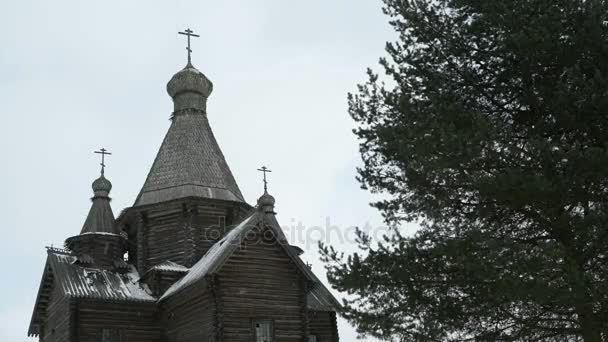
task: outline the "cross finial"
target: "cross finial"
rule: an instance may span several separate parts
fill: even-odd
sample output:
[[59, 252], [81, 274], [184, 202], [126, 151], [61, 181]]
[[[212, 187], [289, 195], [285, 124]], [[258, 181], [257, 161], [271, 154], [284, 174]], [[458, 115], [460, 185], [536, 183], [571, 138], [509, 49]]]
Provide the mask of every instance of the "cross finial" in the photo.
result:
[[94, 151], [94, 153], [99, 154], [101, 154], [101, 164], [100, 162], [101, 168], [101, 175], [105, 174], [104, 173], [105, 165], [105, 155], [109, 155], [113, 154], [109, 152], [104, 148], [102, 148], [98, 151]]
[[267, 193], [267, 182], [266, 173], [271, 172], [273, 172], [265, 166], [263, 166], [260, 168], [256, 170], [263, 172], [264, 191], [264, 193]]
[[186, 48], [188, 52], [188, 65], [191, 65], [191, 51], [192, 53], [191, 46], [190, 37], [201, 37], [198, 35], [193, 33], [195, 32], [193, 31], [188, 28], [183, 32], [178, 32], [178, 34], [185, 35], [187, 36], [187, 48]]

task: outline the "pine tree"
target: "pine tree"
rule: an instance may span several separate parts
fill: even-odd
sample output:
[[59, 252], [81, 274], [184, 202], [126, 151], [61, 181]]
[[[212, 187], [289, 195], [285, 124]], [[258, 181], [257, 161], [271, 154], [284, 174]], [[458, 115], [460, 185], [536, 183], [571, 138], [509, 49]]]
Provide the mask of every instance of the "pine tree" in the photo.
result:
[[416, 234], [404, 237], [396, 227], [383, 241], [374, 241], [360, 232], [360, 252], [346, 257], [329, 246], [320, 246], [332, 286], [347, 293], [343, 315], [363, 333], [388, 340], [411, 341], [608, 341], [608, 1], [593, 0], [384, 0], [384, 10], [399, 38], [387, 46], [388, 57], [380, 60], [385, 77], [368, 70], [369, 80], [349, 96], [349, 113], [356, 122], [363, 164], [358, 173], [362, 186], [387, 198], [374, 204], [393, 227], [407, 221], [422, 225]]

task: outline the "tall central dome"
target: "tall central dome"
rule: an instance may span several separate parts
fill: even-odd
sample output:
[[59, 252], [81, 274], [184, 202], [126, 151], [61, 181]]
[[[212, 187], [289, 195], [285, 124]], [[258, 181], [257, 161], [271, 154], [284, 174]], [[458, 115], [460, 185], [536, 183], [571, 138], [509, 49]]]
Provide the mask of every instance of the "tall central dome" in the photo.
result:
[[212, 82], [189, 62], [185, 68], [176, 73], [167, 84], [167, 90], [174, 103], [174, 111], [171, 118], [172, 122], [145, 182], [133, 206], [140, 206], [159, 203], [176, 199], [190, 197], [199, 197], [240, 202], [244, 202], [243, 197], [213, 134], [207, 118], [206, 102], [213, 89]]

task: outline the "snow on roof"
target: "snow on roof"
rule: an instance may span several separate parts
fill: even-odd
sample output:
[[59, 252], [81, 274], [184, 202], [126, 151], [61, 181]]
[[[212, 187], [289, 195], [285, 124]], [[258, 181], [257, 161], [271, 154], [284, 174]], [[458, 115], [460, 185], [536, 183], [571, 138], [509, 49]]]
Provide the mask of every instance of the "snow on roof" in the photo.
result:
[[139, 283], [139, 274], [133, 265], [129, 265], [129, 271], [123, 274], [104, 269], [83, 267], [78, 265], [74, 265], [75, 257], [70, 255], [49, 252], [49, 263], [58, 282], [65, 294], [72, 297], [85, 298], [92, 298], [114, 300], [145, 301], [153, 302], [157, 299], [150, 295], [150, 291], [145, 284], [143, 285]]
[[168, 260], [158, 264], [150, 268], [150, 270], [162, 271], [175, 272], [184, 272], [184, 273], [189, 271], [189, 268], [184, 266]]
[[90, 235], [98, 235], [113, 236], [117, 236], [121, 237], [126, 238], [123, 234], [120, 234], [108, 232], [85, 232], [80, 234], [77, 236]]
[[249, 230], [262, 221], [274, 230], [275, 236], [279, 242], [285, 249], [286, 253], [291, 257], [295, 264], [314, 285], [307, 295], [307, 305], [311, 310], [322, 311], [337, 311], [340, 305], [332, 294], [303, 262], [298, 255], [299, 253], [287, 243], [287, 241], [274, 214], [265, 213], [256, 211], [233, 229], [222, 239], [214, 244], [209, 250], [189, 271], [184, 277], [172, 285], [159, 299], [160, 301], [176, 293], [180, 290], [217, 271], [237, 248], [239, 248], [243, 239], [249, 231]]

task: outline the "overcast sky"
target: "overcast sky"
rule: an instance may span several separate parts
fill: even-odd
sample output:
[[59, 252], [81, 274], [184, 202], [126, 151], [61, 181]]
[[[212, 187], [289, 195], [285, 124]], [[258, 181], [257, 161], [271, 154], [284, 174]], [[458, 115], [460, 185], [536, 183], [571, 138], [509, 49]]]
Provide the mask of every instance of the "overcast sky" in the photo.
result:
[[[0, 321], [0, 341], [34, 341], [25, 337], [46, 256], [44, 245], [62, 246], [64, 239], [80, 232], [90, 205], [91, 183], [99, 175], [98, 156], [91, 152], [103, 146], [111, 151], [106, 175], [114, 185], [111, 195], [114, 214], [133, 204], [170, 123], [172, 103], [165, 89], [167, 80], [186, 63], [185, 39], [176, 32], [189, 26], [202, 36], [193, 41], [193, 64], [214, 82], [214, 91], [208, 102], [209, 121], [246, 200], [253, 204], [262, 191], [261, 175], [255, 170], [264, 163], [271, 168], [269, 190], [276, 198], [279, 223], [288, 227], [300, 223], [307, 228], [309, 239], [290, 241], [305, 249], [304, 257], [324, 281], [325, 273], [317, 252], [316, 241], [328, 224], [346, 232], [351, 226], [382, 226], [380, 215], [367, 204], [373, 199], [355, 180], [355, 167], [360, 163], [357, 142], [351, 131], [354, 125], [347, 112], [346, 94], [365, 79], [366, 66], [376, 67], [386, 41], [394, 37], [378, 0], [118, 1], [0, 1], [0, 176], [2, 190], [0, 200], [1, 228], [4, 242], [0, 251], [1, 280]], [[343, 320], [339, 322], [341, 341], [353, 341], [357, 333]], [[334, 228], [330, 242], [343, 251], [353, 250], [353, 244], [338, 238]]]

